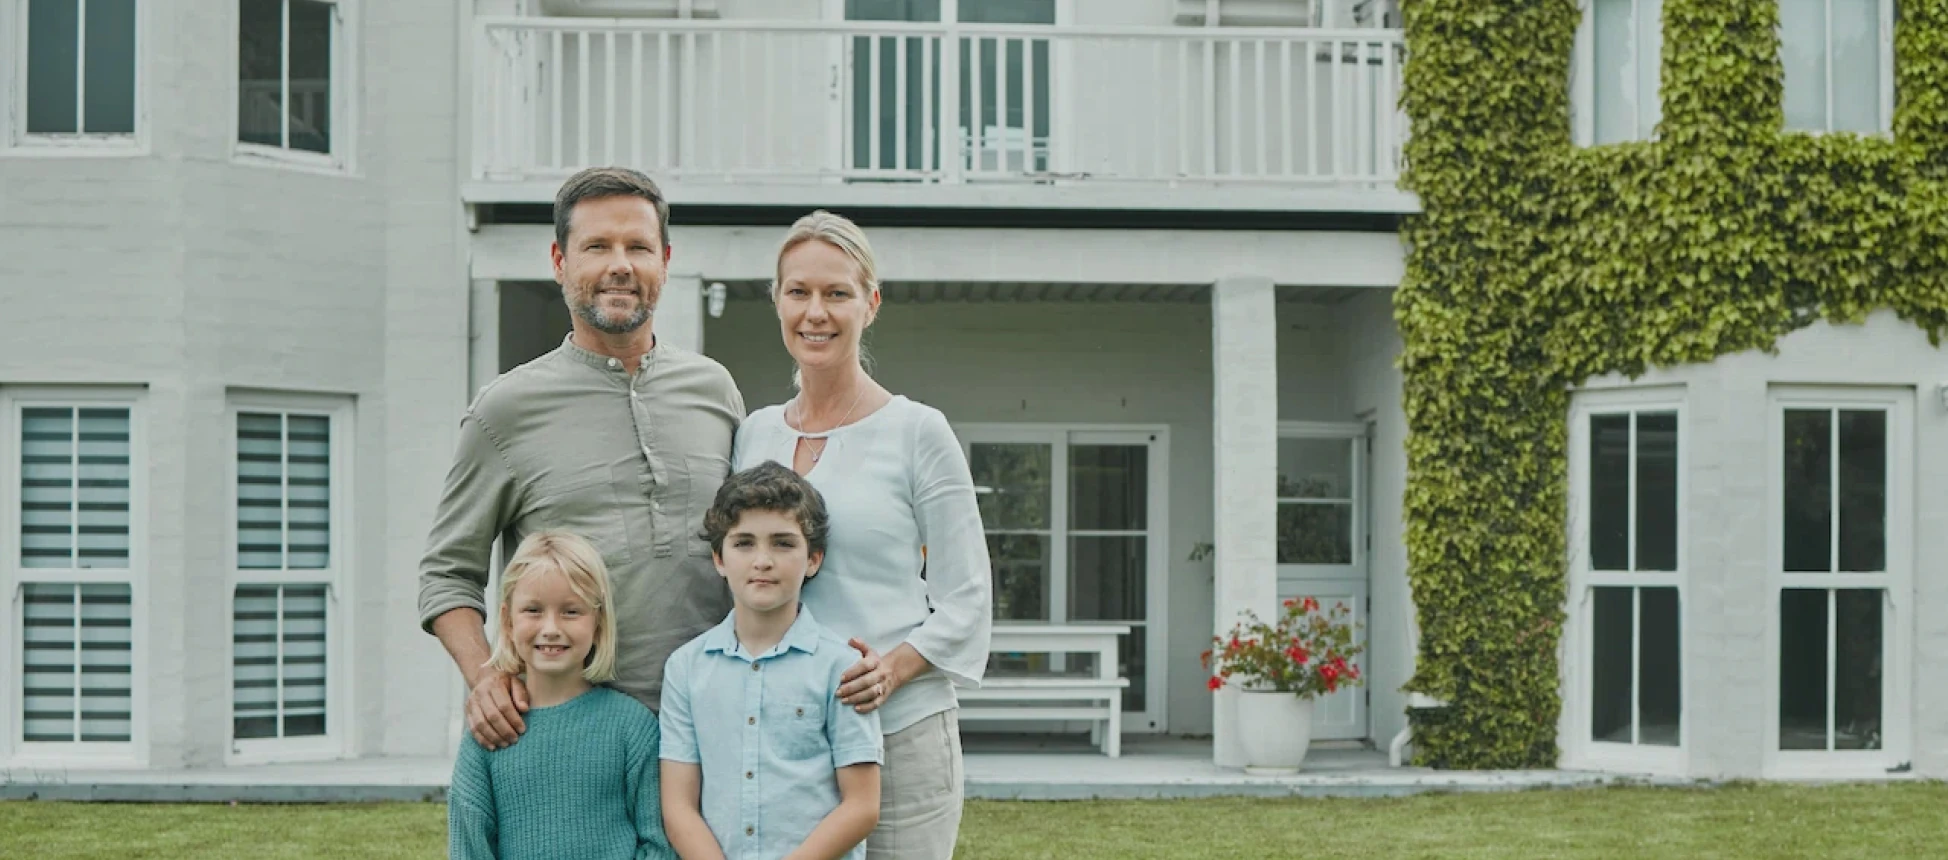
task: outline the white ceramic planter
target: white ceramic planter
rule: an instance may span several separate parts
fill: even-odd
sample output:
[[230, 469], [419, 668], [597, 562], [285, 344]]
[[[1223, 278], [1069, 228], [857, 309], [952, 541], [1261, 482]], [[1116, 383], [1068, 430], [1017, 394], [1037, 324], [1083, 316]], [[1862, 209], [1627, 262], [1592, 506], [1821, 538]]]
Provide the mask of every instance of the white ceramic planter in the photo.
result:
[[1297, 773], [1306, 756], [1312, 733], [1313, 699], [1300, 697], [1288, 692], [1243, 690], [1239, 696], [1237, 710], [1238, 735], [1245, 757], [1246, 773], [1272, 775]]

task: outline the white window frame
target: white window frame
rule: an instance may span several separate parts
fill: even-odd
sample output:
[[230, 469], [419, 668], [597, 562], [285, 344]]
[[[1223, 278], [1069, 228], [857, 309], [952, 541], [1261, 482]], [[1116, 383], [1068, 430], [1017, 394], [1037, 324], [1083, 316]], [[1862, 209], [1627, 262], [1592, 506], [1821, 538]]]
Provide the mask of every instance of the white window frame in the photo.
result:
[[[241, 52], [240, 28], [241, 0], [231, 0], [229, 83], [231, 99], [228, 124], [232, 157], [238, 164], [296, 169], [329, 174], [356, 174], [357, 166], [354, 156], [359, 127], [358, 106], [360, 23], [358, 0], [322, 0], [334, 6], [330, 80], [331, 120], [331, 152], [321, 153], [245, 142], [239, 139], [238, 122], [242, 98], [240, 74]], [[282, 47], [284, 87], [290, 86], [288, 15]], [[288, 143], [288, 97], [282, 101], [286, 111], [285, 122]], [[280, 0], [288, 10], [289, 0]]]
[[[1687, 390], [1679, 385], [1573, 392], [1569, 433], [1568, 576], [1564, 635], [1560, 655], [1563, 674], [1558, 734], [1565, 768], [1671, 776], [1685, 776], [1689, 766], [1694, 663], [1688, 656], [1694, 639], [1688, 597], [1689, 477], [1692, 442], [1688, 420]], [[1676, 588], [1679, 605], [1680, 710], [1678, 746], [1672, 747], [1599, 741], [1591, 736], [1594, 660], [1594, 592], [1597, 587]], [[1591, 492], [1588, 484], [1590, 423], [1596, 415], [1631, 415], [1633, 431], [1631, 466], [1633, 471], [1630, 509], [1632, 554], [1635, 546], [1635, 416], [1646, 413], [1675, 413], [1677, 428], [1677, 571], [1592, 571], [1590, 554]], [[1641, 652], [1639, 632], [1633, 632], [1633, 667]], [[1641, 697], [1636, 671], [1632, 674], [1633, 693]]]
[[[1877, 39], [1881, 60], [1878, 71], [1879, 87], [1879, 126], [1872, 134], [1891, 135], [1895, 100], [1895, 56], [1894, 31], [1897, 0], [1878, 0], [1878, 32]], [[1834, 0], [1823, 0], [1826, 25], [1824, 29], [1825, 49], [1823, 53], [1826, 90], [1825, 125], [1821, 128], [1812, 129], [1784, 126], [1787, 131], [1805, 133], [1831, 133], [1833, 129], [1834, 103], [1833, 86], [1832, 16]], [[1783, 52], [1784, 27], [1781, 23], [1779, 35]]]
[[[0, 665], [6, 666], [5, 682], [0, 684], [0, 760], [11, 767], [146, 768], [149, 756], [149, 607], [148, 459], [145, 414], [146, 391], [125, 387], [84, 388], [21, 386], [0, 388], [0, 532], [5, 557], [0, 559], [0, 592], [6, 596], [6, 616], [0, 627]], [[29, 407], [126, 407], [130, 413], [130, 553], [128, 570], [61, 570], [20, 567], [20, 413]], [[25, 676], [24, 650], [21, 646], [24, 584], [128, 584], [131, 598], [131, 709], [129, 742], [26, 742], [21, 714], [20, 686]]]
[[[1577, 0], [1581, 14], [1574, 42], [1571, 77], [1571, 109], [1572, 131], [1575, 142], [1583, 147], [1597, 145], [1596, 138], [1594, 0]], [[1633, 24], [1637, 29], [1638, 50], [1637, 63], [1649, 62], [1657, 69], [1658, 91], [1652, 94], [1658, 120], [1645, 129], [1643, 112], [1647, 101], [1638, 93], [1639, 115], [1635, 118], [1640, 131], [1631, 141], [1646, 141], [1656, 138], [1655, 126], [1662, 121], [1663, 111], [1661, 84], [1662, 23], [1662, 0], [1633, 0]], [[1647, 23], [1656, 28], [1658, 52], [1649, 58], [1643, 56], [1642, 40], [1645, 36]], [[1646, 23], [1643, 5], [1651, 2], [1659, 2], [1656, 19]], [[1641, 80], [1640, 76], [1630, 80], [1633, 87]]]
[[[1049, 604], [1051, 614], [1067, 619], [1069, 570], [1066, 543], [1053, 540], [1053, 535], [1076, 536], [1068, 527], [1068, 448], [1072, 445], [1131, 445], [1133, 436], [1146, 436], [1150, 453], [1147, 553], [1145, 641], [1146, 682], [1145, 711], [1124, 711], [1124, 733], [1162, 733], [1168, 730], [1169, 668], [1168, 618], [1170, 433], [1168, 425], [1131, 424], [973, 423], [953, 426], [965, 455], [971, 460], [971, 446], [978, 444], [1046, 444], [1054, 446], [1051, 460]], [[1076, 625], [1095, 623], [1087, 621], [1061, 622]]]
[[[1914, 392], [1908, 388], [1795, 385], [1771, 387], [1767, 399], [1768, 448], [1766, 461], [1767, 485], [1766, 683], [1763, 776], [1767, 778], [1890, 778], [1912, 760], [1914, 586], [1913, 571], [1916, 529], [1913, 476], [1915, 465]], [[1886, 411], [1887, 449], [1886, 573], [1784, 573], [1783, 568], [1783, 491], [1784, 415], [1787, 409], [1873, 409]], [[1779, 750], [1780, 602], [1784, 588], [1885, 588], [1883, 623], [1882, 750]], [[1833, 692], [1828, 690], [1828, 708], [1833, 708]], [[1833, 468], [1837, 469], [1838, 451], [1833, 451]]]
[[[225, 495], [224, 553], [226, 576], [223, 600], [225, 625], [224, 673], [226, 764], [246, 764], [324, 760], [342, 757], [351, 749], [352, 739], [348, 632], [353, 629], [348, 619], [353, 600], [349, 553], [353, 549], [351, 512], [353, 465], [354, 402], [348, 397], [232, 389], [227, 396], [224, 429]], [[237, 423], [240, 412], [270, 412], [327, 417], [330, 421], [330, 562], [327, 568], [284, 570], [238, 568]], [[324, 735], [286, 738], [240, 739], [235, 738], [235, 617], [237, 588], [242, 585], [321, 585], [326, 586], [326, 731]]]
[[[55, 134], [27, 132], [28, 89], [28, 0], [0, 0], [0, 58], [11, 58], [0, 60], [0, 102], [6, 106], [0, 113], [0, 156], [119, 157], [139, 156], [149, 154], [150, 134], [148, 89], [150, 9], [156, 4], [140, 0], [135, 4], [134, 133], [87, 133]], [[85, 92], [85, 78], [78, 79], [80, 92]], [[85, 45], [76, 63], [85, 63]]]

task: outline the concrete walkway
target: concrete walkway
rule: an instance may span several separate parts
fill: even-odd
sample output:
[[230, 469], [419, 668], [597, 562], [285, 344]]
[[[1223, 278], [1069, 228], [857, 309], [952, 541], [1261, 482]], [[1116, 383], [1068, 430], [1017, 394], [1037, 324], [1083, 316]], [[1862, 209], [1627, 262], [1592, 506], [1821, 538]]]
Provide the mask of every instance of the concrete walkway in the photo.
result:
[[[976, 735], [964, 741], [968, 797], [1009, 800], [1051, 800], [1241, 796], [1391, 797], [1430, 792], [1501, 791], [1646, 783], [1642, 779], [1552, 770], [1471, 772], [1388, 767], [1384, 753], [1357, 747], [1314, 746], [1301, 773], [1290, 776], [1254, 776], [1212, 765], [1209, 740], [1126, 736], [1122, 757], [1110, 760], [1079, 739]], [[18, 768], [0, 771], [0, 800], [24, 799], [143, 802], [254, 802], [277, 803], [402, 801], [443, 801], [451, 768], [450, 759], [430, 757], [370, 759], [299, 764], [135, 771]]]

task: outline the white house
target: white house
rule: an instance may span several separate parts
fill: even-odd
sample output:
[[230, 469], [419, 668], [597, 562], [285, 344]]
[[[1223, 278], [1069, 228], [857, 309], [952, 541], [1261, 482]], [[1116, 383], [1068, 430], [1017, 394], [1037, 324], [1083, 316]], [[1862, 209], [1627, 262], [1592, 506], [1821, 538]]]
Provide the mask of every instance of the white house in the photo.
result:
[[[558, 343], [568, 323], [547, 263], [552, 193], [574, 169], [613, 162], [648, 171], [672, 199], [674, 260], [656, 323], [659, 336], [698, 347], [730, 369], [753, 407], [789, 397], [789, 366], [765, 292], [783, 228], [812, 207], [841, 211], [868, 227], [888, 285], [868, 348], [887, 387], [943, 409], [964, 442], [987, 504], [999, 619], [1019, 624], [1126, 625], [1115, 660], [1124, 733], [1216, 734], [1219, 763], [1236, 757], [1197, 655], [1236, 612], [1302, 593], [1349, 603], [1363, 624], [1367, 686], [1330, 699], [1318, 736], [1385, 744], [1402, 729], [1415, 643], [1402, 532], [1405, 421], [1391, 296], [1405, 269], [1398, 224], [1420, 204], [1396, 185], [1407, 124], [1398, 106], [1405, 45], [1397, 14], [1382, 0], [287, 0], [0, 0], [0, 151], [0, 595], [0, 766], [167, 768], [447, 753], [458, 736], [462, 691], [447, 656], [415, 623], [416, 567], [461, 410], [478, 385]], [[1712, 752], [1738, 724], [1716, 690], [1753, 692], [1764, 630], [1702, 629], [1686, 627], [1686, 703], [1675, 761], [1604, 749], [1565, 716], [1564, 745], [1576, 766], [1703, 775], [1771, 773], [1768, 756]], [[1611, 413], [1741, 421], [1766, 413], [1746, 384], [1845, 355], [1868, 333], [1809, 331], [1779, 357], [1741, 357], [1578, 395], [1576, 433], [1614, 434]], [[1941, 412], [1912, 388], [1948, 373], [1925, 343], [1847, 377], [1910, 386], [1887, 405], [1909, 458], [1948, 435]], [[1921, 519], [1948, 516], [1940, 481], [1908, 483], [1899, 535], [1922, 550]], [[1564, 646], [1569, 714], [1595, 707], [1577, 686], [1611, 641], [1580, 633]], [[1688, 595], [1725, 601], [1702, 528], [1685, 525]], [[997, 672], [1101, 669], [1079, 661], [997, 653]], [[1571, 625], [1600, 626], [1573, 596], [1608, 580], [1572, 571]], [[1695, 493], [1705, 449], [1684, 448], [1676, 481]], [[1911, 690], [1918, 654], [1910, 637], [1896, 662]], [[1651, 440], [1667, 426], [1643, 417], [1627, 439]], [[1889, 726], [1917, 703], [1889, 691]], [[1759, 455], [1727, 430], [1724, 456]], [[1739, 383], [1742, 400], [1700, 393]], [[1607, 105], [1586, 126], [1617, 126]], [[1700, 524], [1705, 501], [1676, 516]]]

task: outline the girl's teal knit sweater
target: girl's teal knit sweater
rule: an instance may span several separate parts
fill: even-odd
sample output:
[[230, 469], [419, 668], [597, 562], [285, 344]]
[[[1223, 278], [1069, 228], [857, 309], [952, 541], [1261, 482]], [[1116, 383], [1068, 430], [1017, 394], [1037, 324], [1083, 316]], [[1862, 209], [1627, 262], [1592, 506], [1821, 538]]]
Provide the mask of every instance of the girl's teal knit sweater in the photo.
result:
[[456, 860], [576, 857], [591, 860], [675, 860], [665, 834], [660, 809], [658, 720], [650, 710], [633, 698], [609, 688], [597, 687], [567, 702], [526, 712], [526, 732], [511, 746], [494, 752], [483, 749], [468, 732], [458, 756], [449, 793], [449, 856]]

